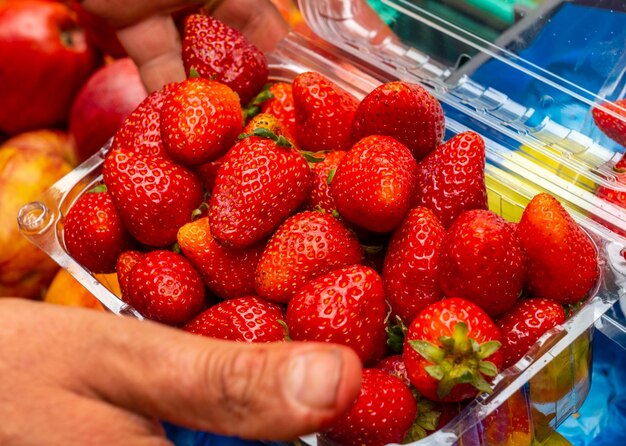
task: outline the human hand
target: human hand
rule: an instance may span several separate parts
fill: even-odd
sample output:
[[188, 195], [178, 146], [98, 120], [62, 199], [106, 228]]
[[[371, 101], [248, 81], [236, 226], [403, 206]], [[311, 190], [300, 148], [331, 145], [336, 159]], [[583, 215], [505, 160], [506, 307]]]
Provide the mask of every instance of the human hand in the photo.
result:
[[359, 392], [361, 363], [355, 353], [346, 347], [313, 343], [247, 344], [208, 339], [151, 322], [144, 322], [81, 309], [69, 309], [52, 305], [12, 299], [0, 299], [0, 312], [2, 318], [0, 368], [0, 444], [5, 446], [18, 445], [170, 445], [158, 420], [166, 420], [182, 426], [250, 439], [287, 440], [318, 429], [331, 418], [347, 410]]
[[117, 0], [82, 0], [81, 5], [88, 11], [101, 17], [117, 29], [120, 41], [130, 56], [138, 66], [144, 83], [149, 91], [157, 90], [167, 83], [181, 81], [185, 78], [181, 55], [181, 44], [177, 29], [170, 14], [185, 7], [205, 4], [214, 17], [239, 30], [263, 51], [271, 51], [288, 32], [288, 26], [270, 0], [212, 0], [208, 1], [194, 0], [141, 0], [137, 1]]

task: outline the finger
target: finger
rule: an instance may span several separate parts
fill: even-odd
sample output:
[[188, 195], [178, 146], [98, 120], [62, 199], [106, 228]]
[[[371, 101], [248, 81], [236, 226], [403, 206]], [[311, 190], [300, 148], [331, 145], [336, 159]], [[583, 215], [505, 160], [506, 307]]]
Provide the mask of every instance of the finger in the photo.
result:
[[122, 28], [141, 21], [151, 16], [155, 15], [168, 14], [186, 7], [196, 5], [200, 6], [204, 4], [204, 0], [161, 0], [139, 1], [117, 0], [79, 0], [82, 7], [88, 11], [103, 18], [114, 27], [118, 28]]

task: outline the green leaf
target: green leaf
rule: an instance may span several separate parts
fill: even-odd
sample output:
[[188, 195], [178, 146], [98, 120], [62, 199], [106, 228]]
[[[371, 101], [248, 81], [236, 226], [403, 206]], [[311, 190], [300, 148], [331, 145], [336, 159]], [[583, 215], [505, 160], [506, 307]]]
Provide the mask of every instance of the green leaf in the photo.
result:
[[199, 73], [196, 69], [195, 67], [191, 67], [189, 71], [189, 78], [191, 79], [195, 78], [199, 78], [201, 77]]
[[454, 367], [453, 368], [448, 375], [448, 378], [457, 384], [462, 383], [468, 383], [473, 381], [475, 374], [470, 368], [463, 364], [459, 364]]
[[416, 422], [409, 428], [402, 442], [403, 444], [412, 443], [425, 438], [428, 434], [425, 429]]
[[289, 329], [285, 321], [279, 319], [278, 322], [283, 328], [285, 333], [285, 340], [290, 342], [292, 339], [289, 334]]
[[336, 168], [332, 168], [331, 170], [330, 168], [326, 181], [327, 185], [329, 185], [331, 184], [336, 172]]
[[481, 392], [487, 393], [491, 393], [493, 390], [487, 381], [483, 378], [481, 374], [475, 374], [474, 379], [471, 383], [473, 386]]
[[282, 135], [280, 135], [277, 140], [276, 142], [278, 146], [283, 147], [289, 148], [293, 147], [293, 144]]
[[444, 350], [431, 343], [427, 341], [421, 340], [410, 340], [409, 345], [418, 353], [427, 360], [432, 363], [437, 364], [441, 363], [445, 359], [445, 354]]
[[480, 345], [477, 356], [480, 359], [486, 359], [492, 355], [501, 347], [501, 343], [498, 341], [489, 341]]
[[270, 99], [274, 98], [274, 94], [270, 91], [272, 84], [266, 84], [256, 97], [247, 105], [250, 106], [258, 106]]
[[250, 106], [243, 109], [244, 122], [245, 121], [249, 121], [247, 120], [251, 119], [259, 114], [261, 110], [260, 107], [256, 106]]
[[405, 332], [400, 325], [389, 323], [386, 328], [387, 334], [387, 344], [393, 352], [398, 354], [402, 353], [405, 336]]
[[104, 184], [99, 184], [88, 191], [88, 193], [102, 193], [107, 191], [107, 186]]
[[431, 377], [439, 381], [441, 381], [444, 377], [445, 373], [443, 367], [440, 365], [433, 365], [429, 366], [426, 366], [424, 369]]
[[478, 367], [479, 372], [483, 374], [484, 375], [491, 377], [495, 377], [498, 373], [498, 369], [494, 363], [489, 361], [480, 361]]
[[469, 330], [465, 322], [457, 322], [454, 327], [453, 332], [453, 337], [457, 346], [463, 345], [467, 342]]
[[195, 221], [196, 220], [206, 212], [209, 208], [209, 204], [205, 202], [202, 202], [199, 206], [199, 207], [193, 210], [191, 216], [191, 221]]
[[176, 241], [171, 247], [171, 251], [175, 252], [175, 253], [183, 255], [182, 254], [182, 250], [179, 244]]
[[456, 383], [452, 380], [448, 378], [443, 378], [439, 383], [437, 390], [437, 395], [439, 398], [443, 398], [449, 395], [453, 388], [455, 387]]
[[306, 160], [309, 164], [314, 164], [324, 161], [324, 156], [320, 157], [320, 154], [313, 152], [301, 150], [299, 152]]

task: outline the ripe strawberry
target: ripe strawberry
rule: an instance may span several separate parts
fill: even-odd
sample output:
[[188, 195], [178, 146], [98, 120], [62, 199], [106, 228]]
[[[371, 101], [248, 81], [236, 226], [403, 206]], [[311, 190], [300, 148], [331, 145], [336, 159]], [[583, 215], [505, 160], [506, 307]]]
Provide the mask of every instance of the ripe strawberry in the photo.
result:
[[257, 296], [245, 296], [218, 303], [202, 313], [186, 324], [183, 329], [191, 333], [219, 339], [244, 342], [273, 342], [285, 340], [285, 329], [281, 322], [284, 318], [283, 310], [277, 305], [267, 302]]
[[342, 217], [349, 221], [366, 229], [376, 232], [388, 232], [398, 227], [411, 207], [415, 186], [417, 164], [409, 150], [395, 139], [385, 136], [369, 136], [355, 144], [340, 162], [330, 186], [331, 194]]
[[127, 285], [126, 301], [145, 317], [152, 320], [175, 326], [184, 324], [197, 315], [203, 308], [205, 304], [205, 289], [199, 274], [188, 260], [182, 256], [171, 251], [157, 250], [146, 254], [131, 270]]
[[620, 173], [625, 173], [626, 171], [626, 154], [623, 154], [619, 161], [615, 164], [614, 168], [615, 172]]
[[589, 237], [555, 198], [548, 194], [542, 193], [535, 196], [526, 207], [519, 222], [517, 234], [526, 255], [527, 275], [526, 286], [531, 296], [555, 300], [562, 304], [574, 304], [586, 297], [598, 278], [598, 266], [596, 250]]
[[364, 363], [379, 359], [374, 357], [380, 350], [379, 342], [384, 341], [385, 323], [387, 308], [381, 278], [373, 269], [359, 265], [354, 265], [333, 271], [312, 280], [295, 294], [288, 305], [286, 320], [290, 335], [293, 340], [326, 342], [346, 345], [354, 349]]
[[456, 218], [464, 211], [474, 209], [487, 209], [487, 198], [484, 171], [485, 167], [485, 148], [483, 139], [477, 134], [472, 132], [465, 132], [457, 135], [439, 147], [419, 163], [417, 177], [417, 200], [415, 204], [431, 209], [439, 219], [445, 228], [449, 227]]
[[217, 159], [201, 165], [195, 168], [195, 171], [202, 183], [205, 189], [210, 193], [212, 192], [218, 172], [220, 168], [226, 159], [228, 155], [225, 155]]
[[116, 269], [118, 280], [122, 294], [122, 298], [126, 301], [125, 297], [127, 294], [127, 288], [131, 271], [138, 262], [143, 258], [145, 254], [138, 251], [129, 250], [121, 253], [118, 257], [115, 269]]
[[405, 338], [403, 357], [410, 381], [420, 394], [433, 401], [456, 402], [475, 397], [480, 392], [490, 392], [491, 388], [485, 378], [494, 377], [502, 366], [502, 355], [499, 350], [501, 337], [500, 331], [482, 309], [471, 302], [460, 298], [448, 298], [427, 306], [411, 323]]
[[225, 154], [228, 149], [233, 145], [242, 130], [243, 115], [238, 96], [227, 86], [218, 82], [201, 78], [192, 78], [179, 83], [172, 91], [166, 99], [161, 110], [161, 134], [166, 151], [172, 160], [186, 166], [192, 166], [212, 161]]
[[103, 179], [127, 229], [138, 241], [149, 246], [162, 247], [175, 243], [178, 228], [191, 220], [191, 214], [202, 202], [202, 185], [193, 173], [164, 157], [148, 157], [128, 151], [112, 149], [104, 160]]
[[220, 243], [240, 249], [253, 245], [269, 235], [292, 213], [301, 205], [308, 195], [312, 184], [312, 173], [305, 158], [292, 148], [284, 138], [273, 139], [256, 136], [250, 136], [240, 141], [228, 152], [228, 158], [218, 172], [210, 203], [211, 230], [214, 238]]
[[279, 137], [282, 136], [294, 145], [295, 143], [295, 139], [284, 124], [276, 117], [270, 114], [265, 113], [261, 113], [252, 118], [246, 125], [242, 132], [245, 134], [253, 134], [255, 130], [260, 128], [268, 130]]
[[284, 82], [279, 82], [272, 84], [269, 88], [270, 98], [260, 104], [260, 111], [263, 113], [268, 113], [273, 115], [281, 121], [291, 135], [296, 135], [296, 124], [294, 100], [292, 90], [292, 85]]
[[114, 273], [117, 259], [121, 252], [129, 247], [133, 241], [125, 228], [109, 194], [104, 187], [98, 187], [79, 198], [69, 211], [65, 219], [64, 232], [64, 239], [69, 254], [79, 263], [93, 273]]
[[247, 104], [262, 88], [267, 82], [269, 74], [267, 62], [264, 54], [238, 31], [211, 17], [206, 15], [193, 14], [188, 16], [185, 23], [185, 31], [182, 46], [182, 54], [185, 70], [189, 74], [193, 68], [203, 77], [208, 79], [212, 78], [229, 86], [238, 94], [243, 104]]
[[352, 140], [354, 144], [368, 135], [382, 135], [391, 136], [409, 148], [416, 160], [420, 160], [431, 152], [442, 143], [445, 131], [445, 121], [443, 112], [440, 102], [420, 85], [399, 81], [382, 84], [369, 93], [360, 103], [357, 109], [352, 128]]
[[478, 209], [467, 211], [460, 215], [446, 233], [439, 258], [439, 284], [445, 295], [451, 297], [460, 297], [473, 302], [482, 308], [491, 318], [512, 308], [521, 294], [524, 284], [525, 266], [523, 253], [519, 240], [506, 221], [492, 211]]
[[350, 131], [355, 112], [358, 105], [358, 100], [333, 82], [319, 73], [307, 72], [299, 75], [294, 79], [292, 91], [294, 100], [296, 121], [296, 136], [299, 147], [307, 151], [334, 150], [347, 150], [351, 147], [350, 138]]
[[401, 443], [414, 421], [417, 414], [417, 405], [410, 389], [399, 379], [380, 370], [374, 369], [364, 369], [362, 373], [362, 383], [359, 395], [350, 410], [340, 418], [334, 421], [325, 434], [331, 440], [345, 446], [380, 446], [392, 443]]
[[395, 315], [399, 316], [406, 325], [410, 324], [418, 313], [428, 305], [442, 299], [442, 293], [438, 281], [438, 262], [441, 247], [446, 231], [430, 209], [418, 207], [411, 210], [404, 221], [396, 231], [388, 247], [384, 262], [382, 277], [387, 298]]
[[558, 302], [540, 298], [520, 300], [512, 309], [502, 315], [495, 321], [502, 334], [502, 346], [501, 351], [504, 359], [502, 364], [505, 368], [510, 366], [522, 358], [544, 333], [555, 326], [565, 322], [565, 313], [562, 306]]
[[339, 163], [346, 155], [346, 151], [334, 151], [321, 155], [325, 158], [313, 166], [313, 184], [310, 195], [305, 204], [305, 208], [309, 210], [314, 210], [318, 209], [330, 213], [336, 212], [334, 200], [330, 192], [330, 183], [331, 183]]
[[607, 102], [600, 104], [620, 117], [615, 117], [598, 108], [594, 107], [592, 111], [592, 115], [595, 123], [607, 136], [622, 146], [626, 148], [626, 98], [611, 102]]
[[405, 365], [401, 354], [396, 355], [388, 356], [377, 363], [374, 368], [384, 371], [398, 378], [408, 386], [412, 385], [409, 380]]
[[252, 294], [255, 288], [255, 273], [258, 262], [264, 248], [264, 244], [259, 244], [243, 250], [235, 250], [219, 244], [213, 239], [210, 230], [209, 217], [204, 217], [182, 226], [178, 232], [178, 243], [183, 253], [192, 263], [196, 267], [208, 289], [222, 299], [230, 299]]
[[336, 269], [362, 262], [362, 254], [360, 246], [353, 234], [331, 215], [323, 212], [307, 211], [292, 216], [277, 229], [268, 243], [259, 261], [256, 272], [256, 290], [259, 295], [272, 302], [287, 303], [296, 292], [314, 278]]

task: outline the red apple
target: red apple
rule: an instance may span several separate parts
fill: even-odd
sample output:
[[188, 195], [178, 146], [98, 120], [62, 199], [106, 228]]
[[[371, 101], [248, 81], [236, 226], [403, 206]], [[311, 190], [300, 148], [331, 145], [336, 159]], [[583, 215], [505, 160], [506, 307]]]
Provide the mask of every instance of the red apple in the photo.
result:
[[73, 100], [79, 89], [101, 62], [98, 54], [86, 41], [84, 32], [79, 29], [68, 6], [58, 3], [32, 0], [6, 3], [0, 7], [0, 131], [12, 135], [31, 129], [56, 127], [65, 123]]
[[139, 104], [148, 95], [140, 78], [138, 70], [130, 58], [125, 58], [114, 61], [95, 72], [79, 92], [71, 109], [69, 126], [70, 132], [75, 137], [78, 157], [81, 161], [86, 159], [104, 145], [109, 138], [113, 136], [124, 120]]

